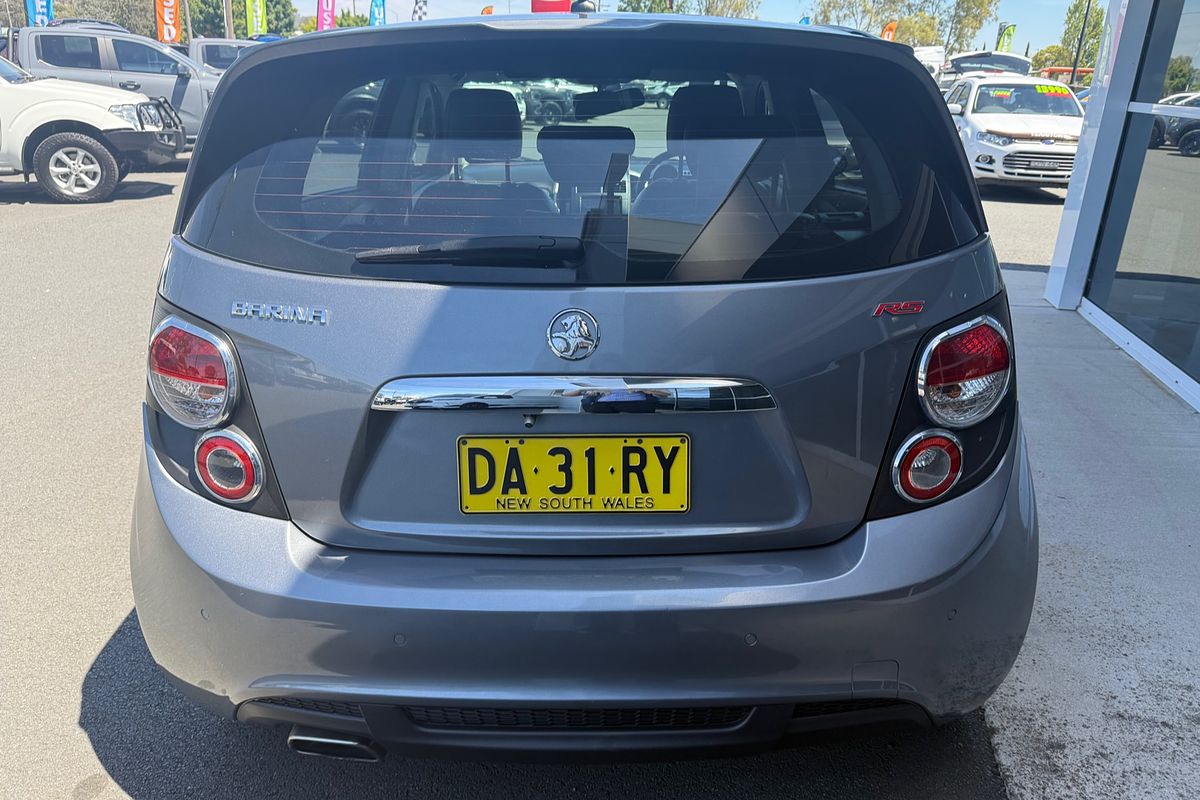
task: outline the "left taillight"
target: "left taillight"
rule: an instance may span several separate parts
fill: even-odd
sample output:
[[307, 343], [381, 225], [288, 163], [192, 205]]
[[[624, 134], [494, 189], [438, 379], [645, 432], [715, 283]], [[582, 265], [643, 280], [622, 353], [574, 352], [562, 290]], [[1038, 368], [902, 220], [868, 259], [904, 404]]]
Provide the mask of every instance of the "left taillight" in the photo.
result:
[[237, 374], [230, 345], [218, 335], [170, 315], [157, 326], [151, 337], [148, 360], [148, 380], [152, 393], [165, 412], [175, 421], [191, 429], [206, 429], [216, 427], [228, 419], [236, 402]]
[[957, 429], [967, 428], [984, 420], [997, 408], [1007, 392], [1010, 380], [1011, 364], [1008, 335], [1001, 323], [993, 317], [984, 315], [939, 334], [926, 347], [919, 365], [917, 380], [917, 391], [927, 415], [936, 424]]
[[260, 492], [263, 481], [263, 465], [256, 448], [248, 438], [231, 429], [208, 431], [201, 436], [196, 445], [194, 464], [197, 475], [205, 489], [216, 498], [232, 503], [246, 503], [252, 501]]

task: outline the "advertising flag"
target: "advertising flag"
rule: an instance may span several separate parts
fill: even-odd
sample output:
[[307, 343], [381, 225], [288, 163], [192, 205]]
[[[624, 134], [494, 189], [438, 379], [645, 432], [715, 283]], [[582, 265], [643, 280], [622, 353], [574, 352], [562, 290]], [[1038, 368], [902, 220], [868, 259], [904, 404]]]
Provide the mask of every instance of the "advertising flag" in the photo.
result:
[[799, 23], [801, 25], [811, 25], [812, 23], [811, 16], [806, 15], [800, 18]]
[[569, 13], [571, 6], [571, 0], [531, 0], [531, 13]]
[[32, 26], [46, 26], [54, 17], [52, 0], [26, 0], [27, 25]]
[[245, 0], [246, 4], [247, 37], [267, 33], [265, 0]]
[[155, 8], [157, 39], [161, 42], [171, 44], [179, 43], [181, 36], [181, 27], [179, 23], [179, 0], [155, 0]]
[[371, 0], [369, 16], [369, 26], [382, 26], [386, 24], [386, 9], [385, 0]]
[[898, 25], [897, 21], [891, 21], [885, 25], [881, 33], [881, 38], [888, 41], [894, 41], [895, 36]]
[[317, 7], [317, 30], [322, 31], [336, 28], [335, 4], [335, 0], [318, 0]]
[[488, 5], [483, 7], [480, 13], [482, 15], [494, 15], [494, 5]]
[[996, 50], [1000, 52], [1010, 52], [1015, 34], [1016, 25], [1012, 23], [1001, 22], [997, 41]]

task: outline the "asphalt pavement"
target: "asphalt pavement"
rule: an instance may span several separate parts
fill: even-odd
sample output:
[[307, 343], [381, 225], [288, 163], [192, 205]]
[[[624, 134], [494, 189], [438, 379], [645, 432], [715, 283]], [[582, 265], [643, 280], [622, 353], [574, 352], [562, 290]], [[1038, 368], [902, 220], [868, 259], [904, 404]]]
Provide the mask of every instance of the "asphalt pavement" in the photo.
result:
[[[460, 764], [390, 757], [383, 765], [350, 765], [295, 756], [285, 748], [283, 731], [237, 725], [197, 710], [175, 692], [154, 667], [139, 633], [128, 580], [128, 528], [140, 437], [139, 404], [144, 393], [144, 351], [155, 284], [169, 233], [182, 172], [132, 174], [108, 203], [92, 206], [56, 206], [16, 179], [0, 179], [0, 404], [0, 512], [7, 554], [0, 561], [0, 798], [350, 797], [629, 798], [993, 798], [1018, 797], [1067, 797], [1064, 787], [1109, 786], [1119, 796], [1128, 783], [1112, 782], [1090, 750], [1112, 720], [1066, 711], [1070, 698], [1095, 691], [1085, 680], [1148, 669], [1167, 634], [1107, 642], [1126, 651], [1127, 660], [1109, 652], [1088, 670], [1087, 648], [1105, 651], [1104, 630], [1124, 630], [1110, 616], [1064, 654], [1055, 648], [1073, 624], [1084, 625], [1103, 585], [1089, 586], [1089, 568], [1101, 564], [1119, 592], [1138, 591], [1109, 552], [1077, 562], [1069, 549], [1090, 547], [1069, 516], [1082, 500], [1047, 487], [1073, 469], [1075, 489], [1104, 461], [1097, 441], [1082, 449], [1063, 446], [1062, 413], [1081, 413], [1079, 402], [1063, 408], [1043, 392], [1054, 383], [1060, 351], [1039, 346], [1035, 337], [1055, 339], [1058, 320], [1095, 350], [1092, 363], [1119, 365], [1113, 374], [1136, 384], [1159, 424], [1195, 426], [1195, 418], [1076, 315], [1037, 305], [1037, 271], [1011, 271], [1010, 283], [1022, 293], [1013, 310], [1022, 369], [1021, 393], [1035, 462], [1044, 540], [1051, 544], [1029, 647], [988, 713], [1002, 754], [998, 763], [983, 713], [938, 730], [892, 728], [803, 740], [787, 750], [733, 759], [621, 765]], [[984, 200], [1002, 261], [1020, 265], [1047, 265], [1061, 208], [1061, 194], [992, 190]], [[1174, 723], [1168, 695], [1172, 673], [1194, 702], [1196, 686], [1180, 651], [1160, 665], [1156, 715]], [[1187, 769], [1160, 759], [1139, 762], [1142, 776], [1186, 780]], [[1185, 596], [1172, 590], [1156, 624], [1187, 611]], [[1170, 464], [1181, 472], [1163, 491], [1199, 477], [1178, 452]], [[1172, 759], [1196, 740], [1183, 729], [1174, 729]], [[1103, 526], [1102, 499], [1090, 495], [1089, 523]], [[1133, 738], [1112, 738], [1108, 757], [1119, 760]], [[1134, 557], [1144, 577], [1167, 555]], [[1064, 686], [1053, 670], [1064, 659], [1078, 667]], [[1110, 531], [1101, 542], [1120, 551], [1122, 531]], [[1100, 605], [1106, 615], [1118, 614], [1119, 595]], [[1178, 568], [1195, 570], [1195, 548]], [[1195, 647], [1195, 625], [1180, 646]], [[1127, 714], [1139, 693], [1118, 708]], [[1160, 543], [1183, 547], [1179, 535]]]

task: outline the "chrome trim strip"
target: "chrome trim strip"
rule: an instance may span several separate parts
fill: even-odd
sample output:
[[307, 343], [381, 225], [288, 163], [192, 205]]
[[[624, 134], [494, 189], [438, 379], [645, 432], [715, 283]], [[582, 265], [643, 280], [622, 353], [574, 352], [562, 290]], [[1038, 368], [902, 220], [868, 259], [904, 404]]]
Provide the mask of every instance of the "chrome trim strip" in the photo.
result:
[[465, 376], [455, 377], [400, 378], [390, 381], [378, 390], [372, 403], [372, 411], [449, 410], [512, 410], [527, 414], [649, 413], [744, 411], [775, 409], [776, 404], [769, 391], [762, 385], [752, 381], [726, 378], [573, 376]]

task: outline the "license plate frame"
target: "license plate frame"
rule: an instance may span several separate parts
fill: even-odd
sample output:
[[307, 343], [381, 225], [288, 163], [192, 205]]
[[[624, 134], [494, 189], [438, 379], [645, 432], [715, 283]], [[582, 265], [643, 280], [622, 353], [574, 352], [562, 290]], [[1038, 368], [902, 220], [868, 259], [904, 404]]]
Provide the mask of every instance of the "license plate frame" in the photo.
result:
[[[665, 513], [686, 514], [691, 510], [691, 436], [681, 433], [635, 434], [546, 434], [524, 435], [485, 434], [459, 435], [455, 444], [459, 510], [463, 515], [490, 514], [579, 514]], [[512, 472], [512, 454], [515, 450], [518, 473]], [[549, 491], [552, 486], [565, 491], [559, 494]], [[525, 491], [509, 492], [519, 484]], [[586, 454], [589, 447], [595, 449], [590, 457]]]

